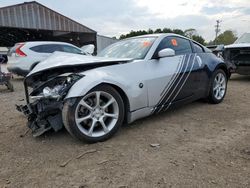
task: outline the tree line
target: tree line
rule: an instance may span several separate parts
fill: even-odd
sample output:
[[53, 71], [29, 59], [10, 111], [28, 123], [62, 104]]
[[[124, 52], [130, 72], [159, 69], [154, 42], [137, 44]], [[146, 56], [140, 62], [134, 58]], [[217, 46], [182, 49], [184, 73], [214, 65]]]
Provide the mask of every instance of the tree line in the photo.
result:
[[231, 30], [227, 30], [219, 35], [217, 38], [211, 41], [207, 42], [205, 40], [202, 36], [198, 34], [197, 30], [192, 28], [185, 30], [178, 29], [162, 28], [164, 29], [159, 28], [155, 30], [150, 29], [146, 30], [142, 30], [134, 31], [133, 30], [126, 34], [121, 35], [120, 38], [121, 39], [143, 35], [149, 34], [162, 33], [173, 33], [177, 34], [190, 38], [199, 43], [205, 45], [222, 44], [226, 45], [231, 44], [237, 39], [237, 35], [232, 31]]

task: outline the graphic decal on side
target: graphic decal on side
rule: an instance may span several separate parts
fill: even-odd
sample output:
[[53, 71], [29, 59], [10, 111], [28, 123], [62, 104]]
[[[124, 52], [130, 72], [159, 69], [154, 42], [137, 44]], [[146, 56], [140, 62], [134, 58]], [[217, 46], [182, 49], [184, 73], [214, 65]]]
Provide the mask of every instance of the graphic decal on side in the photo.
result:
[[182, 89], [188, 79], [189, 76], [192, 71], [193, 67], [195, 63], [196, 58], [196, 54], [191, 54], [187, 55], [184, 55], [183, 58], [178, 67], [178, 69], [176, 73], [164, 89], [162, 93], [160, 94], [162, 95], [161, 98], [153, 110], [152, 113], [159, 113], [160, 111], [164, 111], [168, 109], [176, 98]]

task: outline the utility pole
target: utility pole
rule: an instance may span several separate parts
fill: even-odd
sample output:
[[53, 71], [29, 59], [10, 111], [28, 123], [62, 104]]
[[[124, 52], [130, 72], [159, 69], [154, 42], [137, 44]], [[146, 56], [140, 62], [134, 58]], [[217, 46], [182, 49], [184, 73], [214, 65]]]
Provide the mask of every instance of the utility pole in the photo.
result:
[[217, 39], [218, 35], [221, 30], [220, 29], [220, 23], [223, 21], [221, 20], [216, 20], [215, 31], [216, 36], [215, 39], [215, 44], [217, 44]]

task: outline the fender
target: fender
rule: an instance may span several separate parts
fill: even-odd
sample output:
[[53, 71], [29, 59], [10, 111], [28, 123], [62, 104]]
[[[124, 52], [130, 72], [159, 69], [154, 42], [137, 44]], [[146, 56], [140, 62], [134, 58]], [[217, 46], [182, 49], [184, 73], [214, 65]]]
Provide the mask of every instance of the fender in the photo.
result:
[[85, 95], [93, 88], [101, 84], [111, 84], [116, 86], [120, 88], [126, 95], [127, 96], [130, 108], [130, 112], [135, 111], [139, 109], [144, 108], [148, 106], [148, 103], [147, 88], [145, 83], [141, 83], [145, 86], [142, 88], [138, 87], [140, 83], [136, 84], [135, 85], [136, 80], [130, 79], [132, 80], [125, 80], [123, 76], [119, 76], [119, 74], [114, 71], [109, 71], [111, 72], [104, 71], [101, 69], [95, 69], [94, 71], [90, 70], [83, 73], [85, 76], [74, 84], [69, 91], [65, 99], [80, 97]]

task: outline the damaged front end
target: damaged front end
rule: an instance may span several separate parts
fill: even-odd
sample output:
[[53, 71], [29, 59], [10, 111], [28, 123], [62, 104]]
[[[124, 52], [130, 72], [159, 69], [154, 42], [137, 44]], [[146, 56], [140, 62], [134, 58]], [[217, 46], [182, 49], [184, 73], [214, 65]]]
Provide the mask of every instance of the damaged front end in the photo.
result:
[[[32, 131], [34, 137], [40, 136], [45, 132], [52, 129], [56, 132], [63, 128], [62, 115], [63, 101], [67, 94], [70, 88], [80, 79], [85, 75], [75, 73], [73, 74], [65, 74], [46, 79], [46, 81], [42, 81], [42, 79], [37, 80], [33, 80], [25, 79], [24, 83], [26, 99], [27, 103], [26, 105], [22, 105], [16, 106], [17, 110], [21, 112], [26, 116], [28, 120], [27, 125]], [[33, 88], [31, 92], [29, 92], [29, 88]]]
[[241, 47], [243, 48], [238, 47], [236, 48], [226, 48], [224, 53], [224, 57], [226, 62], [230, 62], [231, 63], [236, 67], [235, 72], [239, 74], [246, 75], [250, 75], [250, 47]]

